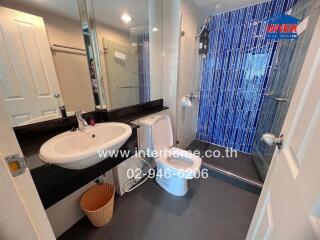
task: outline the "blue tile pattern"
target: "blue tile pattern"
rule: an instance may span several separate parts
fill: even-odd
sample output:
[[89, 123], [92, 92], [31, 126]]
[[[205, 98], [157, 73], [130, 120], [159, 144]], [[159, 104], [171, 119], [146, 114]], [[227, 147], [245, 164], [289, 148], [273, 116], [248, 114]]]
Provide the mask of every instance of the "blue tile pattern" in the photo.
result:
[[138, 50], [139, 70], [139, 87], [140, 99], [140, 103], [144, 103], [150, 101], [150, 70], [149, 49], [149, 33], [143, 33], [138, 35]]
[[294, 0], [275, 0], [228, 12], [213, 16], [209, 23], [209, 50], [206, 58], [202, 60], [199, 113], [198, 118], [197, 139], [232, 148], [245, 152], [250, 152], [253, 144], [256, 128], [265, 90], [270, 76], [270, 71], [278, 43], [276, 40], [268, 39], [265, 38], [266, 23], [265, 20], [278, 13], [287, 11], [292, 7]]

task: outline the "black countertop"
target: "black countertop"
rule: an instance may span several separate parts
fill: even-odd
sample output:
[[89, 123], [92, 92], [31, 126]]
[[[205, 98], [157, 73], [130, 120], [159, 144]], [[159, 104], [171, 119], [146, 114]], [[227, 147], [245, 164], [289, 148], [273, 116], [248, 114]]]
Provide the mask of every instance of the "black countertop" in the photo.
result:
[[[61, 167], [50, 164], [46, 164], [31, 170], [31, 174], [43, 204], [44, 208], [48, 208], [57, 202], [66, 197], [70, 194], [106, 172], [125, 160], [127, 160], [119, 156], [117, 157], [111, 157], [106, 159], [95, 165], [85, 169], [77, 170], [66, 169]], [[136, 129], [133, 129], [133, 133], [127, 141], [121, 148], [121, 150], [129, 150], [132, 157], [137, 147], [137, 133]]]
[[[16, 128], [14, 129], [27, 163], [30, 169], [32, 177], [44, 207], [47, 208], [51, 206], [66, 197], [70, 194], [119, 164], [127, 159], [120, 156], [109, 158], [91, 167], [80, 170], [72, 170], [63, 168], [41, 161], [39, 157], [39, 149], [43, 143], [52, 137], [62, 132], [69, 130], [76, 125], [76, 120], [74, 116], [63, 121], [59, 119], [49, 121]], [[138, 146], [137, 137], [137, 125], [131, 123], [132, 121], [169, 108], [163, 106], [162, 100], [157, 100], [151, 102], [111, 111], [107, 113], [95, 112], [87, 113], [86, 116], [94, 115], [97, 122], [122, 122], [131, 126], [132, 130], [132, 134], [125, 144], [120, 149], [130, 151], [130, 156], [132, 156]]]

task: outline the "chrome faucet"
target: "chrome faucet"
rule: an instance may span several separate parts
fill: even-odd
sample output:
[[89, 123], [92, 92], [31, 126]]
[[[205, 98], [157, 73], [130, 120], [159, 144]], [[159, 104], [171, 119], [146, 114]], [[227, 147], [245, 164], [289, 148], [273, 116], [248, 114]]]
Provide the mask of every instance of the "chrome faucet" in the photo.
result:
[[78, 129], [80, 130], [84, 130], [86, 126], [88, 126], [87, 122], [86, 121], [82, 116], [82, 112], [81, 110], [77, 110], [76, 112], [75, 110], [76, 119], [77, 117]]

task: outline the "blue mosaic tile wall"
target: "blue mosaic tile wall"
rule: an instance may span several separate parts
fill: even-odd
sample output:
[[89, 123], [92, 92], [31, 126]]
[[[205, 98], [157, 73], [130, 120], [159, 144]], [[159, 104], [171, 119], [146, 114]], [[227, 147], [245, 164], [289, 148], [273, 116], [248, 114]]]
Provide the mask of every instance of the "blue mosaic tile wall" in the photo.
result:
[[149, 33], [143, 33], [138, 36], [138, 51], [139, 71], [139, 83], [140, 103], [150, 102], [150, 64], [149, 55], [150, 57], [149, 50]]
[[252, 146], [263, 99], [264, 92], [269, 79], [269, 74], [278, 42], [274, 40], [269, 40], [265, 39], [265, 35], [266, 25], [265, 20], [278, 13], [287, 11], [292, 7], [294, 0], [274, 0], [260, 4], [213, 16], [209, 23], [209, 50], [207, 56], [202, 62], [202, 67], [200, 93], [200, 98], [197, 133], [197, 139], [232, 148], [240, 151], [247, 152], [251, 151]]

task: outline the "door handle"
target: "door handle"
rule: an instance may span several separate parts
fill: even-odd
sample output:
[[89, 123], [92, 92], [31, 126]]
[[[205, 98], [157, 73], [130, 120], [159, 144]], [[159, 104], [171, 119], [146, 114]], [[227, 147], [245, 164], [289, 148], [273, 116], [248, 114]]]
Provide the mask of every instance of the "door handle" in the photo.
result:
[[277, 137], [273, 134], [269, 133], [264, 133], [261, 139], [261, 141], [263, 141], [266, 145], [271, 146], [277, 146], [279, 150], [280, 148], [281, 150], [281, 148], [283, 144], [283, 137], [284, 135], [282, 134], [278, 137]]
[[265, 93], [264, 96], [268, 97], [276, 101], [281, 102], [287, 102], [290, 100], [288, 99], [279, 97], [275, 97], [272, 93]]

